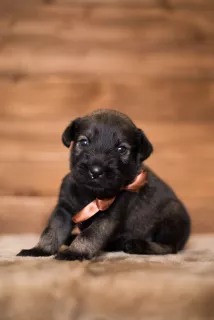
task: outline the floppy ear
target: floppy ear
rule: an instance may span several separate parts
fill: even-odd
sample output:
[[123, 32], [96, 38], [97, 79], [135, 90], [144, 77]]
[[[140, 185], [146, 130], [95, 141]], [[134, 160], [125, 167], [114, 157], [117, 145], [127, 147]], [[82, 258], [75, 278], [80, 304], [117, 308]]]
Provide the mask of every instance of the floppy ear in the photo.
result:
[[73, 141], [75, 136], [75, 133], [77, 129], [80, 118], [78, 118], [74, 120], [67, 126], [62, 135], [62, 141], [64, 145], [68, 148], [70, 147], [71, 141]]
[[153, 151], [153, 147], [151, 143], [148, 139], [144, 133], [141, 129], [138, 129], [139, 139], [139, 146], [140, 156], [140, 160], [143, 161], [149, 157]]

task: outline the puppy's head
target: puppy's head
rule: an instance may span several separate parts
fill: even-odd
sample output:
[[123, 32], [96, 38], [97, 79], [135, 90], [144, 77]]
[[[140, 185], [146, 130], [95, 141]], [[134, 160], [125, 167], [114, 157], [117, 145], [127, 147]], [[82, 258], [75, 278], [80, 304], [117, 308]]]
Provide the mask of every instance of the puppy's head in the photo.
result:
[[91, 190], [99, 198], [105, 198], [113, 196], [119, 192], [121, 188], [131, 183], [138, 173], [142, 165], [142, 161], [149, 157], [153, 149], [152, 145], [147, 138], [141, 129], [138, 129], [130, 119], [123, 114], [113, 110], [98, 110], [82, 118], [78, 118], [70, 123], [63, 133], [62, 140], [66, 147], [70, 147], [71, 142], [73, 142], [71, 153], [70, 164], [74, 180], [80, 185], [81, 184]]

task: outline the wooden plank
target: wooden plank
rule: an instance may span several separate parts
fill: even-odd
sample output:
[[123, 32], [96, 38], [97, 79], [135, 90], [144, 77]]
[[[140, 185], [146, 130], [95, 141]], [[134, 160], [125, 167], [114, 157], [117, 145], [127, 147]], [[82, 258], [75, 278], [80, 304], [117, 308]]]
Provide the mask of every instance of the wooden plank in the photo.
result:
[[[130, 0], [108, 0], [110, 1], [104, 0], [105, 1], [99, 0], [73, 0], [72, 5], [79, 5], [79, 4], [83, 5], [92, 4], [90, 5], [117, 6], [125, 6], [130, 7], [134, 6], [147, 7], [164, 7], [168, 5], [170, 8], [171, 6], [175, 9], [180, 8], [198, 8], [202, 9], [207, 8], [213, 8], [214, 6], [213, 1], [211, 0], [168, 0], [166, 4], [164, 4], [164, 2], [156, 0], [133, 0], [130, 4]], [[56, 4], [63, 5], [71, 5], [71, 3], [69, 0], [59, 0]]]
[[119, 77], [63, 77], [29, 77], [12, 81], [9, 79], [0, 79], [0, 89], [1, 103], [0, 116], [2, 119], [44, 120], [51, 120], [60, 119], [65, 121], [65, 123], [81, 114], [88, 112], [101, 106], [105, 108], [113, 107], [130, 114], [131, 117], [137, 114], [139, 118], [145, 121], [158, 121], [162, 120], [179, 121], [210, 121], [214, 120], [214, 80], [185, 79], [181, 80], [167, 80], [156, 78], [126, 77], [123, 78]]
[[[161, 7], [164, 9], [189, 9], [196, 10], [213, 9], [214, 5], [212, 0], [168, 0], [167, 2], [156, 0], [132, 0], [131, 2], [128, 0], [119, 0], [121, 1], [115, 0], [72, 0], [72, 2], [69, 0], [58, 0], [55, 5], [61, 6], [67, 5], [71, 7], [82, 6], [92, 6], [115, 7], [121, 6], [130, 7], [137, 6], [142, 8], [151, 7]], [[20, 12], [29, 10], [32, 8], [34, 9], [40, 7], [53, 7], [55, 4], [55, 1], [51, 0], [42, 0], [44, 1], [36, 0], [28, 0], [27, 2], [24, 0], [19, 0], [17, 3], [12, 0], [1, 0], [0, 5], [0, 10], [4, 10], [6, 9], [11, 11], [9, 12], [15, 12], [13, 11]]]
[[[51, 212], [55, 205], [57, 198], [55, 197], [15, 197], [0, 197], [0, 234], [15, 233], [41, 233], [46, 224], [46, 222]], [[197, 233], [214, 232], [213, 215], [214, 205], [212, 197], [204, 201], [196, 198], [194, 201], [189, 199], [188, 198], [185, 202], [191, 216], [192, 222], [192, 232]]]
[[[93, 18], [92, 20], [82, 19], [73, 22], [62, 14], [58, 16], [45, 16], [29, 19], [14, 20], [12, 24], [10, 20], [5, 18], [6, 21], [0, 21], [4, 25], [0, 28], [0, 32], [4, 49], [2, 53], [4, 58], [4, 50], [8, 52], [15, 50], [19, 54], [27, 55], [29, 60], [29, 55], [34, 55], [34, 52], [44, 52], [44, 58], [49, 54], [51, 59], [56, 50], [58, 55], [65, 54], [61, 51], [67, 51], [71, 57], [71, 59], [75, 59], [75, 54], [87, 56], [93, 50], [99, 60], [100, 51], [106, 51], [117, 56], [118, 52], [121, 55], [130, 54], [137, 55], [147, 55], [155, 54], [155, 57], [160, 54], [175, 55], [175, 61], [177, 53], [197, 55], [200, 54], [206, 55], [213, 51], [214, 43], [214, 29], [213, 14], [204, 14], [194, 15], [189, 22], [189, 14], [178, 14], [172, 18], [161, 10], [150, 13], [142, 11], [142, 16], [139, 22], [134, 15], [130, 22], [130, 11], [127, 18], [122, 14], [118, 15], [124, 18], [121, 23], [119, 17], [112, 21], [112, 14], [109, 12], [110, 20], [101, 18], [98, 11], [99, 19]], [[1, 73], [8, 72], [3, 69]], [[135, 10], [138, 15], [140, 10]], [[38, 70], [41, 65], [37, 65]], [[18, 70], [17, 72], [27, 72]]]
[[212, 10], [202, 10], [198, 11], [181, 10], [177, 9], [173, 15], [169, 15], [167, 10], [163, 10], [161, 6], [154, 9], [146, 8], [132, 5], [127, 7], [122, 5], [114, 6], [106, 6], [102, 4], [94, 6], [81, 5], [72, 7], [71, 3], [66, 6], [58, 4], [47, 6], [41, 6], [36, 11], [36, 16], [32, 10], [26, 13], [26, 6], [23, 13], [15, 12], [14, 17], [11, 12], [9, 16], [5, 12], [0, 10], [0, 15], [1, 19], [0, 24], [1, 27], [0, 34], [13, 36], [28, 35], [53, 36], [57, 39], [66, 40], [66, 39], [73, 40], [75, 39], [88, 41], [94, 39], [104, 40], [110, 36], [112, 40], [116, 39], [120, 40], [133, 38], [135, 39], [142, 35], [146, 39], [141, 39], [148, 42], [150, 38], [154, 39], [154, 35], [158, 40], [162, 35], [162, 41], [170, 40], [171, 41], [179, 39], [199, 40], [197, 35], [203, 35], [204, 32], [213, 35], [213, 18], [214, 5]]
[[[26, 26], [26, 22], [30, 24], [29, 32], [36, 31], [33, 26], [37, 23], [38, 25], [38, 32], [40, 33], [43, 25], [45, 34], [47, 30], [50, 30], [47, 26], [51, 25], [59, 31], [58, 36], [61, 35], [64, 29], [72, 27], [75, 33], [77, 27], [87, 24], [89, 27], [99, 22], [102, 25], [108, 25], [109, 28], [118, 26], [122, 20], [124, 23], [123, 28], [127, 27], [131, 28], [135, 27], [139, 28], [146, 23], [149, 27], [156, 22], [162, 22], [167, 21], [173, 24], [179, 21], [182, 16], [188, 15], [189, 19], [184, 20], [186, 28], [191, 26], [194, 21], [196, 22], [199, 17], [202, 18], [208, 17], [209, 21], [213, 23], [211, 18], [213, 14], [214, 6], [212, 1], [209, 6], [193, 6], [191, 11], [189, 6], [174, 7], [175, 10], [173, 15], [169, 14], [169, 9], [173, 9], [173, 5], [168, 0], [168, 4], [164, 4], [157, 0], [156, 3], [148, 0], [151, 6], [145, 6], [142, 0], [135, 3], [129, 1], [125, 4], [121, 2], [111, 6], [110, 2], [101, 2], [94, 5], [80, 3], [79, 1], [75, 5], [73, 1], [66, 4], [58, 1], [48, 7], [40, 2], [31, 5], [29, 0], [27, 6], [25, 1], [23, 6], [20, 0], [17, 6], [8, 4], [1, 8], [2, 0], [0, 4], [0, 15], [1, 19], [0, 24], [2, 27], [7, 26], [8, 30], [16, 31], [17, 26]], [[197, 23], [196, 27], [202, 25]], [[38, 23], [38, 22], [41, 22], [41, 28]], [[28, 31], [25, 27], [25, 33]], [[184, 26], [181, 25], [182, 31]], [[74, 21], [76, 25], [72, 25]]]
[[57, 199], [53, 197], [0, 197], [0, 234], [9, 233], [25, 233], [32, 232], [41, 233], [51, 212], [55, 205]]
[[200, 0], [169, 0], [169, 6], [172, 6], [174, 8], [182, 8], [201, 9], [208, 9], [213, 8], [214, 3], [213, 2], [212, 0], [204, 0], [206, 1]]
[[[59, 33], [57, 32], [58, 24], [54, 27], [50, 24], [45, 32], [34, 35], [29, 30], [28, 25], [20, 26], [20, 23], [13, 22], [11, 31], [7, 26], [0, 57], [1, 57], [0, 66], [2, 72], [30, 73], [67, 72], [93, 73], [102, 72], [105, 74], [117, 73], [151, 75], [161, 72], [161, 77], [180, 75], [185, 71], [185, 74], [197, 74], [198, 70], [203, 69], [212, 68], [213, 64], [213, 32], [207, 37], [207, 30], [213, 30], [213, 28], [205, 28], [204, 25], [200, 28], [199, 22], [194, 24], [194, 20], [189, 24], [185, 22], [182, 18], [172, 20], [166, 15], [159, 12], [151, 17], [144, 13], [144, 19], [140, 18], [143, 26], [139, 27], [139, 22], [135, 27], [136, 17], [133, 15], [133, 22], [126, 19], [123, 14], [118, 14], [116, 32], [117, 36], [114, 37], [115, 32], [111, 19], [104, 29], [99, 25], [105, 21], [98, 10], [99, 24], [82, 24], [74, 28], [72, 24], [68, 26], [62, 19], [63, 23]], [[204, 46], [200, 46], [203, 39], [209, 40]], [[120, 17], [123, 17], [122, 26], [118, 25]], [[130, 15], [129, 9], [127, 12], [127, 19]], [[128, 34], [128, 38], [121, 36], [124, 34]], [[135, 9], [135, 13], [139, 15], [139, 11]], [[34, 29], [40, 30], [36, 25]], [[26, 35], [23, 30], [28, 30]], [[106, 34], [108, 36], [101, 36], [102, 34]], [[98, 33], [94, 30], [101, 30]], [[186, 68], [183, 71], [179, 68]], [[123, 22], [127, 21], [127, 26]], [[109, 14], [112, 20], [112, 14]], [[206, 20], [206, 16], [202, 21]], [[106, 9], [104, 12], [106, 16]], [[50, 36], [50, 29], [52, 33]]]
[[195, 233], [205, 233], [214, 232], [214, 219], [213, 214], [214, 210], [213, 197], [209, 198], [197, 200], [196, 198], [192, 200], [188, 199], [183, 199], [185, 202], [186, 206], [189, 211], [192, 221], [192, 232]]
[[[3, 19], [0, 23], [1, 28], [0, 31], [4, 43], [13, 43], [14, 46], [19, 43], [28, 42], [41, 43], [41, 46], [49, 44], [57, 46], [61, 45], [74, 48], [78, 45], [82, 50], [89, 45], [93, 47], [99, 46], [105, 48], [114, 46], [115, 49], [125, 49], [129, 51], [136, 49], [145, 51], [158, 50], [172, 50], [177, 45], [194, 46], [200, 41], [199, 37], [207, 39], [203, 46], [209, 45], [209, 41], [212, 45], [214, 33], [213, 28], [213, 20], [208, 24], [208, 19], [211, 13], [197, 15], [193, 17], [191, 22], [187, 23], [186, 18], [179, 14], [173, 19], [160, 11], [142, 11], [140, 18], [140, 24], [134, 15], [131, 22], [129, 15], [127, 19], [122, 15], [123, 19], [119, 18], [112, 21], [112, 15], [110, 14], [111, 19], [101, 19], [99, 12], [98, 14], [99, 20], [95, 18], [89, 21], [81, 19], [74, 24], [70, 20], [67, 22], [63, 14], [53, 17], [45, 16], [29, 19], [15, 20], [12, 25], [9, 19]], [[139, 11], [135, 11], [139, 16]]]
[[[126, 8], [122, 6], [105, 8], [101, 6], [71, 7], [70, 12], [67, 7], [63, 12], [57, 5], [45, 6], [34, 1], [31, 5], [37, 8], [36, 15], [29, 6], [29, 10], [33, 16], [29, 15], [26, 7], [23, 8], [24, 16], [15, 16], [11, 18], [10, 14], [4, 15], [3, 27], [1, 32], [2, 36], [2, 45], [0, 57], [0, 69], [2, 74], [18, 73], [25, 74], [63, 73], [100, 74], [136, 74], [153, 76], [158, 74], [163, 77], [195, 76], [209, 74], [213, 77], [213, 38], [214, 34], [212, 13], [208, 12], [192, 15], [187, 12], [176, 12], [176, 15], [169, 15], [165, 10], [139, 10], [139, 8]], [[19, 3], [15, 10], [21, 10], [23, 4]]]
[[[11, 24], [11, 15], [6, 15], [0, 10], [0, 16], [2, 15], [1, 25], [4, 26], [7, 21], [8, 30], [1, 30], [1, 32], [13, 31], [16, 35], [20, 30], [26, 34], [38, 32], [38, 34], [44, 34], [51, 31], [50, 26], [59, 30], [58, 36], [61, 36], [67, 27], [67, 32], [71, 27], [74, 32], [81, 26], [93, 27], [95, 24], [100, 23], [100, 26], [108, 26], [109, 30], [119, 26], [123, 20], [124, 24], [123, 28], [141, 28], [142, 26], [146, 26], [150, 27], [155, 26], [159, 22], [161, 28], [163, 27], [160, 23], [171, 23], [173, 26], [179, 23], [184, 15], [184, 16], [189, 12], [189, 21], [185, 19], [185, 25], [181, 25], [182, 31], [184, 27], [190, 28], [193, 22], [196, 22], [199, 17], [203, 18], [208, 17], [211, 23], [211, 17], [214, 7], [210, 10], [194, 11], [192, 13], [188, 10], [176, 10], [173, 16], [168, 14], [168, 10], [163, 10], [161, 7], [153, 9], [140, 6], [133, 6], [129, 7], [123, 6], [107, 6], [103, 5], [91, 6], [74, 6], [70, 5], [64, 6], [58, 4], [46, 7], [42, 7], [38, 10], [36, 15], [31, 12], [28, 14], [19, 13], [14, 16]], [[34, 26], [38, 24], [38, 30], [36, 30]], [[41, 33], [43, 25], [44, 29], [44, 33]], [[72, 24], [76, 21], [76, 25]]]
[[141, 51], [132, 53], [124, 52], [117, 50], [93, 48], [88, 47], [82, 49], [78, 46], [77, 51], [60, 45], [56, 47], [49, 45], [45, 47], [39, 44], [37, 48], [35, 41], [30, 44], [14, 45], [13, 44], [7, 45], [1, 50], [0, 57], [0, 65], [1, 73], [6, 74], [20, 74], [35, 75], [63, 73], [73, 73], [97, 75], [99, 74], [110, 75], [128, 75], [155, 76], [158, 74], [164, 78], [189, 77], [196, 77], [201, 75], [208, 74], [212, 77], [214, 76], [214, 70], [213, 47], [205, 52], [195, 51], [193, 48], [188, 50], [180, 49], [170, 52], [149, 53], [143, 54]]
[[63, 177], [68, 171], [68, 161], [50, 162], [37, 162], [1, 162], [0, 165], [0, 195], [16, 195], [20, 196], [24, 195], [33, 196], [46, 196], [57, 195], [59, 191], [60, 184]]

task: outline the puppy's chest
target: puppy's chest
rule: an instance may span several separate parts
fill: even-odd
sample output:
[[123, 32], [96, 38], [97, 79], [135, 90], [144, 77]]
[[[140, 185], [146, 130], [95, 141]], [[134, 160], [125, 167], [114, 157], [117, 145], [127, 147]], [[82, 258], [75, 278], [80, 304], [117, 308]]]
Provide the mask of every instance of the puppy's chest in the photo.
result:
[[84, 189], [72, 183], [72, 180], [71, 182], [67, 184], [63, 190], [64, 191], [63, 196], [69, 204], [71, 206], [73, 213], [75, 213], [79, 211], [85, 207], [88, 204], [94, 200], [94, 196], [88, 192]]
[[[78, 227], [83, 230], [92, 224], [95, 219], [99, 218], [99, 216], [103, 215], [110, 220], [113, 219], [124, 221], [124, 225], [126, 225], [126, 221], [128, 223], [139, 220], [139, 217], [142, 221], [144, 215], [146, 219], [148, 212], [148, 193], [144, 189], [143, 192], [135, 193], [136, 192], [125, 191], [121, 192], [107, 210], [103, 211], [99, 211], [86, 220], [78, 223]], [[93, 197], [88, 196], [81, 199], [80, 203], [77, 204], [75, 212], [76, 213], [81, 210], [86, 206], [92, 201], [94, 201]]]

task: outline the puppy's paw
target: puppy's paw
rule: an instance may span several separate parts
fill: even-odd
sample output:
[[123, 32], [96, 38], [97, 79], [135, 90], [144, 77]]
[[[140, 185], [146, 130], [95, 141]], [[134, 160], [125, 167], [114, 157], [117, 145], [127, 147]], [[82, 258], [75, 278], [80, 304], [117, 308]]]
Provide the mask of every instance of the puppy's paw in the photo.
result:
[[123, 251], [126, 253], [133, 254], [146, 254], [148, 250], [148, 242], [143, 240], [137, 239], [130, 239], [132, 240], [128, 240], [124, 245]]
[[31, 249], [24, 249], [20, 251], [17, 255], [18, 256], [26, 256], [37, 257], [46, 256], [50, 256], [51, 254], [46, 252], [43, 250], [39, 248], [33, 248]]
[[76, 260], [81, 261], [85, 260], [89, 260], [92, 258], [87, 254], [82, 254], [70, 251], [71, 250], [65, 250], [63, 251], [58, 253], [55, 257], [55, 259], [60, 260], [74, 261]]

